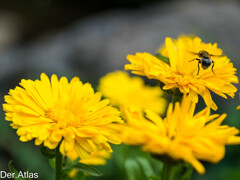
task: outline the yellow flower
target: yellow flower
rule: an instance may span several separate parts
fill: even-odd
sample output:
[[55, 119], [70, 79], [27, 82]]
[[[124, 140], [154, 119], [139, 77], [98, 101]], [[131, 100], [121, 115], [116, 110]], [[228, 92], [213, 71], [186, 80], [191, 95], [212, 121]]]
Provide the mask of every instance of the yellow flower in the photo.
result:
[[68, 175], [69, 178], [73, 178], [76, 177], [76, 176], [78, 172], [78, 170], [77, 169], [73, 169], [73, 171], [72, 169]]
[[140, 111], [133, 111], [130, 109], [123, 108], [123, 114], [128, 124], [129, 125], [122, 129], [122, 141], [127, 144], [134, 145], [142, 145], [143, 150], [156, 155], [167, 155], [173, 159], [178, 160], [183, 160], [191, 164], [196, 169], [198, 173], [203, 174], [205, 171], [204, 167], [199, 160], [210, 161], [208, 162], [216, 163], [224, 157], [225, 149], [225, 145], [234, 144], [240, 144], [240, 137], [236, 136], [240, 131], [234, 127], [230, 127], [227, 125], [220, 125], [227, 115], [225, 114], [220, 116], [216, 114], [210, 116], [210, 108], [207, 107], [196, 115], [194, 115], [195, 107], [195, 103], [192, 102], [189, 96], [188, 97], [184, 96], [181, 105], [177, 102], [174, 109], [172, 103], [169, 105], [166, 116], [164, 119], [154, 112], [150, 110], [146, 110], [146, 119]]
[[103, 96], [111, 100], [111, 103], [116, 106], [120, 106], [125, 105], [137, 108], [139, 108], [142, 110], [147, 108], [159, 113], [164, 113], [166, 104], [166, 100], [165, 99], [161, 97], [163, 93], [159, 87], [153, 87], [145, 85], [143, 80], [141, 78], [137, 77], [130, 77], [126, 72], [118, 71], [116, 72], [110, 73], [100, 79], [99, 90], [99, 91], [103, 93]]
[[[82, 158], [79, 162], [84, 164], [93, 165], [105, 165], [106, 163], [106, 159], [110, 159], [111, 157], [111, 153], [103, 149], [99, 149], [95, 148], [94, 149], [91, 153], [90, 157], [83, 159]], [[73, 161], [75, 161], [78, 157], [78, 153], [77, 155], [76, 151], [71, 151], [67, 153], [67, 156]], [[78, 171], [77, 169], [73, 169], [68, 175], [68, 177], [73, 178], [77, 175]], [[85, 173], [86, 176], [89, 174]]]
[[231, 62], [226, 56], [218, 57], [211, 56], [211, 58], [214, 62], [213, 72], [211, 68], [212, 64], [208, 69], [203, 69], [200, 64], [200, 70], [198, 75], [198, 61], [190, 61], [195, 58], [199, 58], [198, 55], [191, 53], [192, 52], [197, 53], [202, 50], [214, 55], [222, 55], [222, 49], [217, 48], [217, 44], [208, 44], [201, 42], [201, 39], [197, 37], [193, 38], [187, 37], [181, 37], [174, 41], [170, 38], [166, 38], [165, 43], [165, 47], [159, 51], [164, 56], [169, 58], [169, 64], [165, 63], [149, 53], [136, 53], [136, 55], [128, 55], [127, 58], [131, 63], [124, 66], [126, 70], [132, 70], [132, 72], [139, 75], [146, 76], [151, 79], [156, 79], [160, 81], [164, 84], [163, 88], [164, 90], [175, 89], [179, 89], [181, 93], [188, 93], [194, 102], [198, 102], [198, 94], [202, 96], [207, 106], [208, 106], [215, 110], [218, 108], [213, 101], [209, 90], [227, 99], [227, 95], [234, 97], [234, 94], [237, 90], [235, 86], [231, 83], [239, 83], [237, 76], [235, 76], [236, 70]]
[[111, 158], [111, 154], [105, 150], [95, 150], [97, 151], [93, 151], [91, 154], [91, 158], [85, 159], [80, 160], [81, 163], [92, 165], [105, 165], [106, 163], [106, 159], [107, 159]]
[[96, 149], [102, 149], [111, 152], [112, 150], [109, 143], [118, 144], [120, 143], [119, 133], [115, 126], [122, 121], [119, 115], [119, 111], [109, 105], [109, 99], [101, 100], [101, 93], [94, 93], [93, 89], [89, 83], [84, 84], [75, 76], [69, 83], [66, 77], [62, 77], [59, 81], [56, 75], [52, 75], [51, 80], [42, 72], [40, 80], [33, 81], [31, 80], [22, 80], [20, 84], [22, 87], [17, 86], [14, 90], [10, 90], [8, 95], [5, 96], [6, 104], [3, 104], [3, 107], [6, 112], [6, 120], [12, 121], [11, 126], [16, 129], [21, 141], [29, 141], [35, 138], [35, 145], [39, 145], [43, 143], [43, 145], [51, 149], [56, 148], [61, 141], [60, 152], [66, 156], [70, 152], [74, 152], [82, 159], [90, 158], [92, 152]]
[[[90, 144], [93, 148], [93, 151], [92, 151], [90, 156], [86, 158], [81, 159], [79, 162], [82, 163], [90, 165], [105, 165], [106, 163], [106, 159], [110, 159], [111, 157], [111, 153], [103, 149], [99, 149], [93, 146], [92, 142], [90, 142]], [[75, 161], [78, 157], [78, 156], [77, 152], [73, 150], [74, 151], [69, 151], [67, 154], [68, 157], [73, 161]]]

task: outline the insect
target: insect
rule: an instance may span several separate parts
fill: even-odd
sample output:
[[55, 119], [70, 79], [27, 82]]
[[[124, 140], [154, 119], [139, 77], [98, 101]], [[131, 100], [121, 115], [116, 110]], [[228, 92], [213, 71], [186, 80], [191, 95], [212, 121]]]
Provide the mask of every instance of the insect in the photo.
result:
[[214, 65], [214, 61], [211, 59], [209, 58], [214, 57], [222, 57], [226, 55], [214, 55], [210, 54], [206, 51], [205, 50], [201, 50], [197, 53], [193, 52], [189, 52], [195, 55], [198, 55], [199, 58], [193, 58], [195, 59], [188, 61], [190, 62], [196, 60], [198, 61], [198, 70], [197, 75], [199, 74], [200, 68], [200, 63], [201, 65], [204, 70], [209, 68], [211, 65], [212, 63], [211, 71], [212, 69], [213, 74], [215, 74], [214, 70], [213, 69]]

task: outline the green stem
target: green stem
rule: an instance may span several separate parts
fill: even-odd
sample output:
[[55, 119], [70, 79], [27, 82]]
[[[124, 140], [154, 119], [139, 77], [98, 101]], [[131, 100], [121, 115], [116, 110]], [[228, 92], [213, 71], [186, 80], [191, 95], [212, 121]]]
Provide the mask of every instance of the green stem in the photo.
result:
[[164, 164], [163, 175], [163, 180], [174, 180], [175, 173], [174, 172], [174, 165], [173, 164], [166, 161]]
[[56, 150], [57, 150], [58, 155], [56, 156], [55, 161], [56, 174], [56, 178], [54, 179], [58, 180], [61, 180], [61, 174], [63, 161], [63, 157], [61, 153], [59, 151], [59, 145]]

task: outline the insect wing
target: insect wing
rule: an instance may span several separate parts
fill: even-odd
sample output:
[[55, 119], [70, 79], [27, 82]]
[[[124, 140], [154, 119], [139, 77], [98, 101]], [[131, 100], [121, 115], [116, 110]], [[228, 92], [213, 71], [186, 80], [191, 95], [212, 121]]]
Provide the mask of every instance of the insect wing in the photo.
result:
[[199, 53], [194, 52], [187, 50], [186, 49], [187, 52], [194, 55], [198, 55]]
[[211, 57], [223, 57], [227, 55], [216, 55], [210, 54]]

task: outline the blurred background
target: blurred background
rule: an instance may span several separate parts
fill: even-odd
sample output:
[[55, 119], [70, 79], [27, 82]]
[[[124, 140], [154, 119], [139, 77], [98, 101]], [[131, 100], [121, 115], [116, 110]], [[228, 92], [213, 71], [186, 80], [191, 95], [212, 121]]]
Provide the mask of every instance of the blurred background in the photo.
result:
[[[3, 97], [8, 93], [9, 89], [14, 88], [22, 78], [31, 79], [38, 79], [42, 71], [50, 75], [54, 73], [60, 76], [66, 76], [70, 78], [77, 76], [84, 82], [90, 82], [96, 88], [99, 78], [109, 72], [116, 70], [122, 70], [127, 62], [126, 55], [141, 52], [155, 53], [167, 36], [175, 38], [182, 34], [194, 34], [200, 37], [205, 42], [218, 43], [218, 45], [231, 60], [236, 68], [240, 70], [240, 34], [240, 1], [223, 0], [215, 1], [154, 0], [90, 0], [86, 1], [62, 0], [9, 0], [0, 2], [0, 91], [1, 103], [3, 103]], [[13, 160], [13, 164], [16, 169], [39, 173], [39, 179], [52, 179], [54, 174], [48, 163], [48, 160], [41, 156], [38, 147], [34, 146], [32, 142], [23, 143], [19, 141], [15, 131], [9, 125], [10, 123], [4, 120], [4, 114], [1, 110], [0, 131], [0, 170], [7, 170], [8, 161]], [[147, 179], [143, 176], [135, 176], [141, 168], [143, 174], [152, 174], [161, 172], [161, 164], [151, 159], [144, 153], [140, 152], [138, 148], [132, 148], [122, 145], [118, 147], [114, 146], [115, 151], [112, 159], [107, 161], [107, 165], [99, 168], [105, 175], [99, 178], [89, 177], [87, 179], [114, 180], [135, 180]], [[224, 179], [240, 180], [240, 146], [226, 147], [226, 156], [221, 162], [215, 165], [207, 163], [204, 164], [207, 170], [205, 175], [201, 176], [194, 172], [192, 179], [197, 180]], [[219, 108], [218, 113], [228, 113], [225, 123], [240, 128], [239, 111], [235, 110], [239, 102], [239, 97], [237, 93], [235, 98], [226, 100], [217, 96], [212, 96]], [[201, 109], [205, 105], [201, 102], [198, 108]], [[154, 84], [154, 80], [148, 83]], [[150, 167], [154, 169], [153, 173]]]

